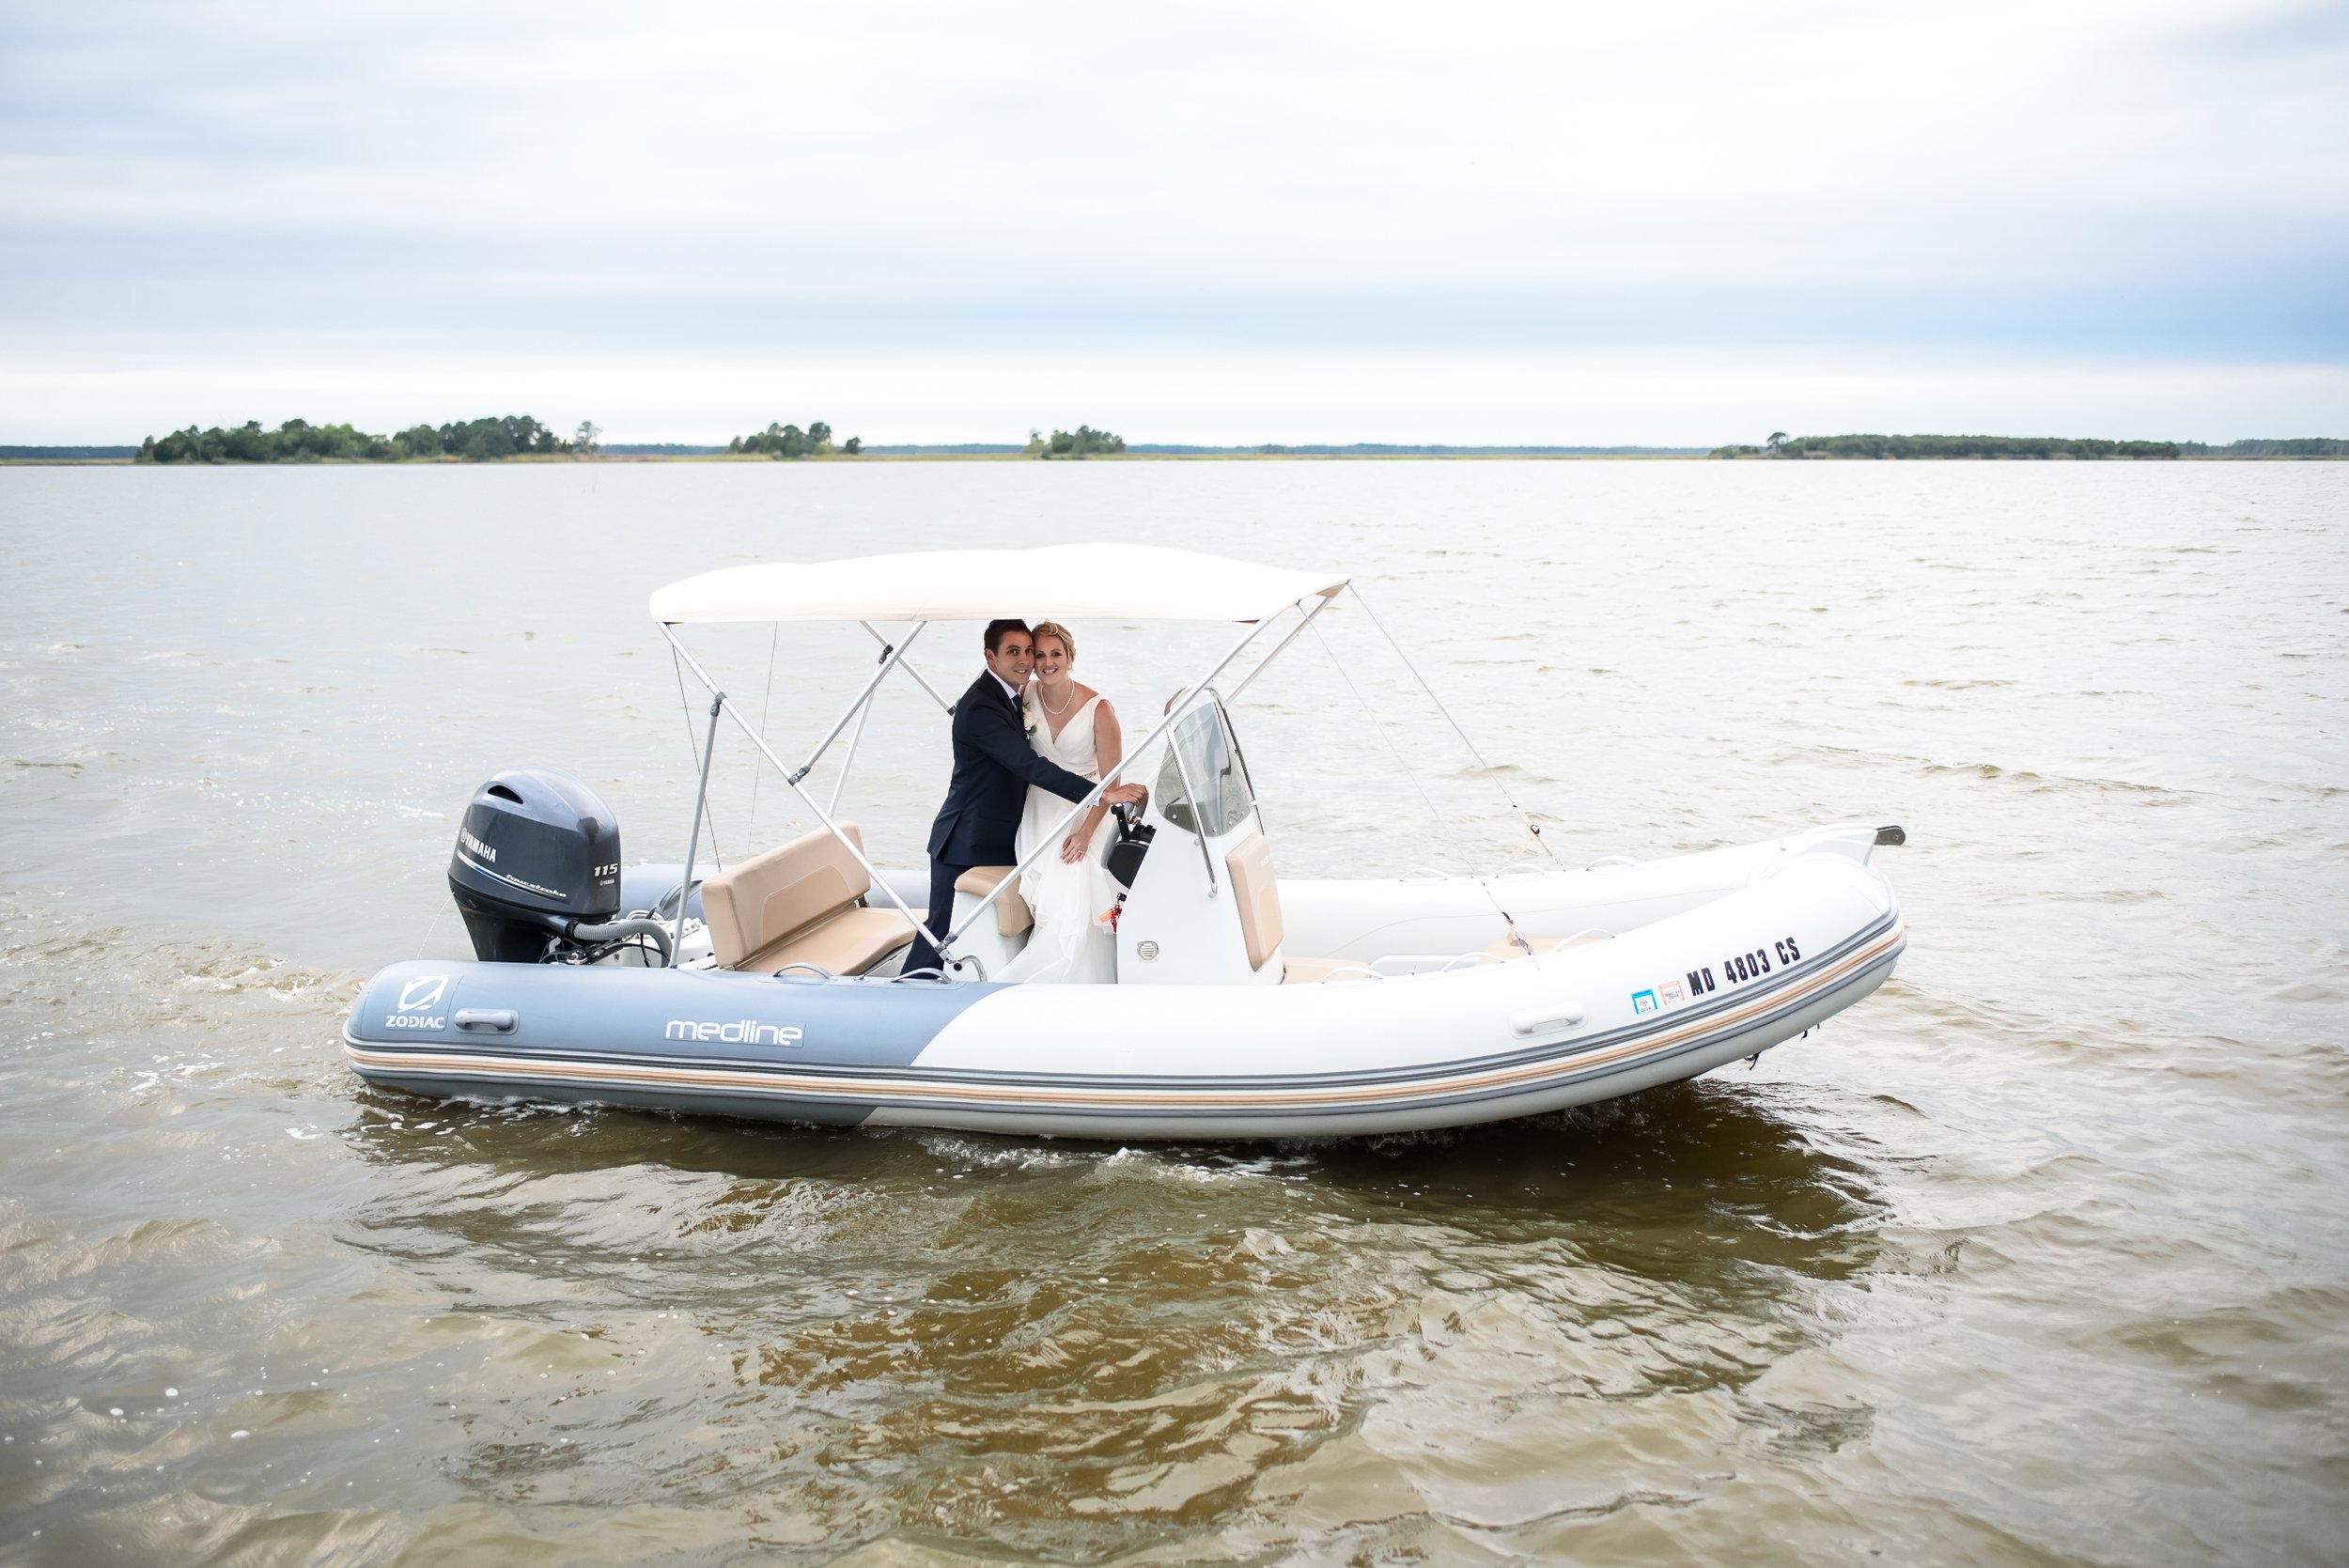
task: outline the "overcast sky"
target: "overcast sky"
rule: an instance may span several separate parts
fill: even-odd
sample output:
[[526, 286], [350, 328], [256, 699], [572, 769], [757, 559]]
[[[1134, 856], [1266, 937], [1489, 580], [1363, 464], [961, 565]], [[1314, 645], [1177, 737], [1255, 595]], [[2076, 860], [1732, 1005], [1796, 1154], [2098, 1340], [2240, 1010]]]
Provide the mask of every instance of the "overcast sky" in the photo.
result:
[[2349, 7], [2144, 0], [1875, 4], [950, 6], [263, 4], [7, 4], [0, 21], [0, 442], [120, 441], [190, 422], [350, 418], [374, 429], [501, 411], [603, 425], [613, 439], [696, 441], [816, 416], [871, 441], [1021, 440], [1030, 425], [1104, 424], [1136, 440], [1709, 443], [1788, 431], [1890, 429], [2170, 437], [2349, 434]]

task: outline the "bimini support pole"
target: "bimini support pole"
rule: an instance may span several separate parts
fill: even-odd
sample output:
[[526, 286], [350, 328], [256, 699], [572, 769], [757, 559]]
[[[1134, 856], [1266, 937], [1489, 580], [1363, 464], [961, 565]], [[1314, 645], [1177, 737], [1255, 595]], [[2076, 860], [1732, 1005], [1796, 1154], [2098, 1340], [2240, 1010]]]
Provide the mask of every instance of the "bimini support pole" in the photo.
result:
[[1299, 620], [1250, 670], [1234, 687], [1224, 700], [1227, 706], [1236, 701], [1247, 688], [1307, 627], [1337, 596], [1317, 596], [1311, 608], [1301, 612]]
[[[1062, 818], [1050, 832], [1042, 836], [1034, 849], [976, 905], [969, 917], [939, 944], [941, 956], [947, 954], [949, 945], [992, 907], [1004, 891], [1016, 885], [1024, 870], [1049, 849], [1056, 852], [1062, 838], [1104, 792], [1117, 783], [1127, 764], [1159, 739], [1195, 705], [1178, 701], [1143, 740], [1127, 749], [1119, 764]], [[1201, 678], [1185, 689], [1186, 695], [1206, 693], [1214, 681], [1264, 630], [1270, 621], [1254, 623], [1233, 647]]]
[[[855, 709], [856, 722], [827, 807], [828, 812], [836, 814], [850, 771], [877, 696], [878, 677], [876, 681], [858, 701]], [[881, 637], [881, 651], [878, 661], [885, 667], [890, 661], [892, 653], [900, 649]], [[919, 674], [910, 661], [901, 661], [905, 670], [920, 680]], [[878, 638], [880, 634], [868, 623], [861, 623]]]
[[709, 719], [682, 880], [680, 885], [675, 935], [670, 951], [670, 967], [676, 967], [682, 946], [701, 824], [703, 819], [714, 752], [714, 744], [720, 712], [725, 706], [725, 694], [712, 685], [713, 698], [709, 710]]
[[856, 723], [827, 806], [828, 812], [836, 814], [871, 710], [873, 699], [867, 696], [860, 705]]
[[[865, 856], [862, 849], [850, 839], [740, 711], [730, 708], [726, 710], [754, 747], [773, 766], [824, 828], [844, 846], [867, 875], [872, 886], [879, 890], [909, 923], [910, 929], [928, 938], [943, 951], [943, 945]], [[689, 669], [713, 692], [720, 691], [713, 678], [677, 637], [668, 623], [661, 623], [661, 631]]]
[[[910, 660], [904, 663], [905, 670], [939, 705], [942, 711], [951, 716], [956, 705], [940, 692]], [[885, 658], [890, 640], [869, 621], [860, 621], [860, 625], [878, 642], [883, 645]]]
[[928, 623], [917, 622], [901, 642], [893, 647], [885, 644], [879, 667], [857, 697], [798, 769], [786, 773], [787, 782], [796, 787], [803, 780], [832, 743], [864, 707], [892, 667], [901, 660], [906, 650]]

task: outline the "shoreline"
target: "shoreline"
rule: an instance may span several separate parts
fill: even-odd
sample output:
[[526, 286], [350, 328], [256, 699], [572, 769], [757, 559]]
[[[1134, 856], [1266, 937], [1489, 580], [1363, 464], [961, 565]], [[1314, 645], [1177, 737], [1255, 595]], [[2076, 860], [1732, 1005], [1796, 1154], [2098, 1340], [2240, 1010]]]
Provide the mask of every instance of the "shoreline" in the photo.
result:
[[[523, 455], [479, 460], [447, 457], [381, 461], [359, 458], [321, 458], [304, 462], [140, 463], [133, 458], [90, 458], [0, 457], [0, 467], [148, 467], [163, 470], [321, 467], [401, 468], [460, 466], [723, 463], [786, 467], [796, 464], [844, 465], [1036, 462], [1043, 460], [1021, 453], [866, 453], [851, 457], [842, 454], [779, 459], [757, 454], [618, 454], [583, 457], [568, 454]], [[1707, 453], [1128, 453], [1048, 460], [1104, 463], [1154, 462], [1681, 462], [1716, 460]], [[1800, 462], [1966, 464], [1969, 463], [2164, 462], [2325, 463], [2349, 461], [2349, 455], [2202, 453], [2158, 458], [2115, 457], [2091, 459], [2063, 455], [2042, 458], [1954, 457], [1947, 458], [1804, 458]]]
[[298, 461], [141, 464], [133, 458], [0, 458], [0, 466], [132, 466], [172, 470], [238, 468], [489, 466], [706, 463], [769, 465], [868, 465], [893, 463], [991, 463], [1307, 461], [1318, 462], [1473, 461], [1705, 461], [1705, 453], [1143, 453], [1097, 454], [1080, 458], [1040, 459], [1023, 453], [866, 453], [851, 456], [841, 454], [776, 458], [760, 454], [599, 454], [588, 458], [568, 454], [521, 454], [491, 460], [442, 457], [384, 461], [342, 458]]

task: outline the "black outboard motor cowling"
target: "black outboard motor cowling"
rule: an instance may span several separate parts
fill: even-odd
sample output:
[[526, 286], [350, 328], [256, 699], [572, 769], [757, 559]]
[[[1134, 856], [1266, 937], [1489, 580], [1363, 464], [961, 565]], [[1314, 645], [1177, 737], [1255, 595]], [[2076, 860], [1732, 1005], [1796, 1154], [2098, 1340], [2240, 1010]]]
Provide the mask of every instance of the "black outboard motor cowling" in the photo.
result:
[[534, 963], [548, 956], [551, 939], [568, 939], [577, 925], [608, 923], [620, 911], [620, 842], [616, 818], [595, 793], [578, 781], [552, 768], [530, 768], [503, 770], [477, 789], [464, 815], [448, 870], [450, 887], [480, 960]]

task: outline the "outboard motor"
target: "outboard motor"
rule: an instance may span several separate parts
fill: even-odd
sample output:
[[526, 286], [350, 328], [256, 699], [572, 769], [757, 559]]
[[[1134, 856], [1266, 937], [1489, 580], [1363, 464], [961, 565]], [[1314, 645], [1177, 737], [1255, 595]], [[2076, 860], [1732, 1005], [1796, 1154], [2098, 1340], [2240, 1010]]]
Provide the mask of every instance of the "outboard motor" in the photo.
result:
[[503, 770], [477, 789], [463, 816], [448, 872], [451, 890], [480, 960], [497, 962], [591, 961], [620, 943], [650, 939], [666, 957], [669, 935], [659, 922], [647, 919], [620, 920], [620, 834], [614, 814], [583, 784], [555, 769], [533, 768]]

